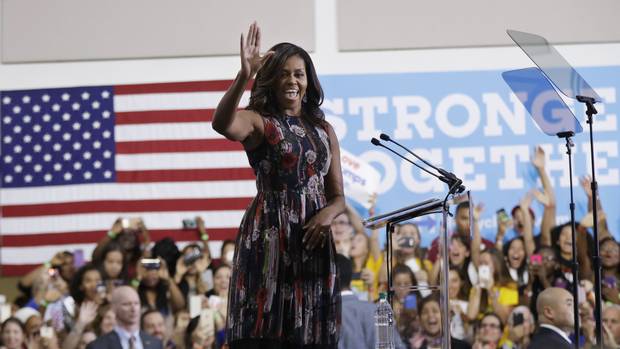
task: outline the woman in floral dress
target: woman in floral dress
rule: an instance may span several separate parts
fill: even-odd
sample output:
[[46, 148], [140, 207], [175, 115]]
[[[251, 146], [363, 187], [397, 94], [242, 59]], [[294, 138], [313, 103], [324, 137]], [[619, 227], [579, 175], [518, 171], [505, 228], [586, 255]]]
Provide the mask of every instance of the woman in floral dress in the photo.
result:
[[[241, 70], [215, 110], [212, 125], [215, 130], [229, 139], [241, 142], [257, 178], [257, 194], [244, 215], [237, 238], [228, 303], [227, 340], [231, 348], [337, 348], [340, 323], [340, 295], [338, 277], [335, 265], [335, 250], [330, 230], [331, 221], [345, 210], [338, 142], [332, 127], [324, 119], [324, 115], [319, 107], [323, 100], [323, 93], [315, 69], [308, 53], [298, 46], [287, 43], [276, 44], [266, 55], [260, 56], [260, 28], [253, 22], [245, 39], [241, 36]], [[249, 104], [245, 110], [236, 110], [246, 85], [256, 73]]]

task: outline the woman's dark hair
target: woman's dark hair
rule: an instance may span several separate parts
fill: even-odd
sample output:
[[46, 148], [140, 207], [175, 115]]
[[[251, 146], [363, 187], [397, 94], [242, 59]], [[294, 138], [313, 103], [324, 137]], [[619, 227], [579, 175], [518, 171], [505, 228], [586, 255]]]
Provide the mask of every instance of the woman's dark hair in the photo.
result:
[[[174, 282], [172, 281], [166, 281], [159, 278], [157, 284], [150, 290], [156, 292], [155, 309], [157, 310], [165, 316], [169, 315], [172, 312], [169, 306], [168, 293], [168, 282]], [[149, 289], [142, 281], [138, 287], [137, 291], [140, 299], [141, 305], [146, 308], [152, 308], [148, 301], [146, 294]]]
[[[563, 261], [561, 254], [561, 250], [558, 241], [560, 237], [562, 230], [566, 227], [570, 227], [572, 223], [569, 222], [556, 226], [551, 229], [551, 241], [552, 247], [556, 250], [559, 261], [561, 264]], [[587, 243], [587, 256], [593, 256], [594, 241], [593, 237], [587, 231], [584, 227], [576, 223], [575, 227], [575, 231], [578, 241], [580, 236], [585, 236]], [[584, 235], [579, 234], [581, 230], [586, 230]], [[576, 255], [579, 256], [579, 254]]]
[[[508, 252], [512, 244], [518, 240], [522, 241], [525, 251], [525, 242], [523, 237], [520, 236], [510, 240], [508, 243], [503, 246], [502, 250], [506, 266], [510, 269], [509, 263], [509, 259]], [[526, 282], [522, 279], [527, 269], [527, 262], [525, 257], [516, 270], [519, 280], [514, 280], [520, 285]]]
[[95, 265], [91, 263], [87, 263], [79, 269], [77, 271], [70, 283], [69, 288], [70, 294], [75, 301], [79, 305], [84, 301], [85, 297], [85, 293], [81, 288], [84, 277], [87, 273], [91, 271], [95, 271], [101, 275], [100, 271]]
[[305, 50], [298, 46], [290, 43], [279, 43], [269, 50], [275, 52], [257, 73], [251, 92], [250, 100], [247, 109], [255, 111], [261, 115], [270, 116], [278, 115], [282, 113], [274, 92], [274, 87], [280, 75], [281, 70], [288, 58], [295, 56], [299, 56], [304, 60], [308, 86], [302, 104], [302, 116], [315, 125], [323, 125], [325, 117], [323, 111], [319, 108], [323, 101], [324, 95], [314, 66], [309, 54]]
[[460, 203], [459, 203], [456, 208], [455, 213], [459, 212], [462, 209], [469, 209], [470, 206], [469, 201], [465, 201]]
[[110, 252], [117, 251], [121, 253], [123, 260], [122, 259], [123, 266], [120, 273], [118, 278], [124, 280], [128, 279], [127, 271], [128, 261], [126, 261], [126, 257], [123, 249], [116, 241], [112, 241], [106, 245], [101, 254], [101, 260], [95, 263], [100, 272], [101, 276], [104, 281], [110, 279], [105, 270], [104, 263], [107, 256]]
[[467, 277], [467, 272], [462, 268], [461, 268], [454, 266], [450, 266], [449, 270], [454, 271], [455, 271], [461, 280], [462, 283], [457, 295], [457, 298], [461, 300], [468, 300], [469, 296], [469, 293], [471, 289], [471, 283], [468, 276]]
[[18, 318], [14, 317], [9, 317], [3, 322], [0, 328], [0, 333], [4, 331], [6, 326], [10, 323], [14, 323], [18, 325], [21, 329], [24, 334], [24, 341], [26, 338], [26, 331], [25, 324], [22, 323]]
[[176, 273], [176, 266], [177, 260], [181, 254], [174, 240], [169, 237], [166, 237], [156, 242], [151, 251], [153, 258], [161, 257], [165, 261], [170, 275], [174, 277]]
[[471, 252], [471, 240], [469, 237], [457, 234], [453, 234], [450, 238], [450, 241], [457, 240], [466, 247], [469, 252]]
[[504, 333], [503, 332], [504, 330], [504, 325], [500, 317], [496, 313], [492, 312], [485, 312], [481, 318], [476, 322], [475, 326], [475, 330], [478, 331], [479, 331], [481, 325], [484, 318], [485, 319], [487, 317], [495, 317], [498, 321], [500, 325], [500, 332]]
[[488, 253], [492, 257], [494, 266], [494, 274], [493, 276], [494, 280], [494, 284], [500, 286], [506, 286], [512, 282], [513, 282], [503, 257], [502, 252], [495, 248], [490, 248], [480, 253]]
[[[599, 248], [601, 248], [604, 244], [609, 243], [611, 243], [617, 246], [619, 246], [618, 242], [611, 236], [607, 236], [599, 241]], [[620, 264], [618, 264], [615, 269], [616, 269], [616, 273], [617, 275], [620, 271]]]
[[227, 268], [232, 270], [232, 267], [226, 264], [221, 264], [219, 265], [213, 269], [213, 275], [215, 276], [218, 271], [223, 268]]
[[184, 340], [185, 348], [192, 348], [193, 346], [192, 339], [192, 335], [193, 333], [197, 328], [199, 324], [200, 320], [200, 316], [196, 316], [190, 320], [187, 326], [184, 336]]
[[336, 264], [339, 275], [340, 287], [342, 289], [349, 289], [351, 284], [352, 276], [352, 269], [353, 269], [351, 260], [345, 256], [341, 254], [336, 254]]
[[439, 296], [435, 293], [423, 298], [420, 297], [418, 303], [417, 307], [419, 314], [421, 314], [423, 309], [427, 304], [431, 302], [435, 302], [440, 305], [440, 301]]
[[[407, 265], [398, 263], [394, 266], [392, 272], [392, 278], [394, 278], [399, 274], [403, 274], [407, 275], [411, 278], [412, 282], [412, 286], [417, 286], [418, 284], [417, 280], [414, 273], [412, 271]], [[411, 293], [415, 293], [417, 298], [421, 298], [418, 290]]]
[[105, 316], [106, 313], [112, 308], [110, 302], [109, 304], [106, 299], [97, 309], [97, 314], [91, 325], [94, 331], [97, 335], [98, 336], [105, 335], [103, 334], [106, 334], [101, 332], [101, 325]]
[[148, 315], [156, 313], [160, 313], [161, 314], [158, 310], [150, 307], [148, 307], [142, 314], [140, 319], [140, 323], [143, 330], [145, 319]]
[[453, 266], [459, 270], [459, 275], [464, 276], [467, 283], [471, 285], [471, 281], [469, 278], [467, 270], [471, 261], [471, 241], [468, 237], [458, 234], [453, 234], [450, 238], [451, 242], [455, 240], [460, 242], [470, 253], [470, 255], [465, 258], [462, 265], [460, 266], [453, 265], [449, 260], [451, 268]]
[[[500, 286], [507, 286], [512, 283], [516, 283], [512, 279], [509, 273], [508, 268], [503, 258], [502, 252], [495, 248], [490, 248], [481, 252], [481, 254], [488, 253], [491, 257], [493, 261], [493, 275], [494, 285]], [[482, 289], [481, 294], [480, 305], [480, 309], [485, 309], [490, 305], [489, 291], [485, 289]]]

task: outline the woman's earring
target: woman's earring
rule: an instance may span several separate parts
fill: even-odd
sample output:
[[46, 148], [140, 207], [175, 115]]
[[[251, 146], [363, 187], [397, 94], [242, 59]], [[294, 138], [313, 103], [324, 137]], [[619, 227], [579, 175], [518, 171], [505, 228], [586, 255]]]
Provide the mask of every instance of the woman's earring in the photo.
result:
[[307, 103], [307, 95], [304, 95], [302, 99], [303, 104], [304, 103]]

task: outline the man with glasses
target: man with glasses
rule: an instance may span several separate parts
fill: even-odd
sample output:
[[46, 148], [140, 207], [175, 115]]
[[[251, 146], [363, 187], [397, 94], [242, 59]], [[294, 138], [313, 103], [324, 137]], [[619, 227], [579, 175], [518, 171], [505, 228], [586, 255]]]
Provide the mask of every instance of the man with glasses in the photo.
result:
[[503, 333], [503, 326], [499, 317], [499, 316], [494, 313], [486, 313], [479, 322], [477, 326], [477, 331], [475, 341], [472, 347], [473, 349], [490, 348], [497, 348]]

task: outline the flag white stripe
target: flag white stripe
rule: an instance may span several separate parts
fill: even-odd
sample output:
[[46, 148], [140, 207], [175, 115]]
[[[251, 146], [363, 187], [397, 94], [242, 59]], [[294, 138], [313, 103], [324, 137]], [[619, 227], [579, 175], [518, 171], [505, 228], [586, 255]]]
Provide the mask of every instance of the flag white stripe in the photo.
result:
[[166, 183], [116, 183], [94, 184], [26, 188], [7, 188], [1, 190], [1, 199], [4, 206], [10, 205], [43, 204], [86, 201], [109, 200], [144, 200], [167, 199], [197, 199], [248, 197], [256, 195], [256, 186], [253, 180], [225, 181], [174, 182]]
[[[115, 112], [127, 112], [157, 110], [172, 110], [195, 109], [215, 109], [225, 92], [219, 91], [217, 92], [194, 92], [172, 93], [131, 94], [129, 95], [116, 95], [114, 99], [114, 108]], [[250, 94], [249, 90], [243, 94], [240, 102], [240, 106], [248, 105]]]
[[115, 159], [116, 163], [116, 167], [118, 171], [165, 170], [184, 169], [244, 168], [250, 168], [245, 152], [241, 151], [223, 151], [221, 152], [199, 152], [161, 153], [139, 154], [118, 154]]
[[199, 216], [203, 217], [207, 228], [233, 228], [238, 227], [244, 214], [243, 210], [227, 210], [225, 211], [194, 211], [172, 212], [133, 212], [129, 214], [124, 212], [75, 214], [25, 217], [3, 218], [1, 226], [3, 235], [44, 234], [61, 232], [82, 231], [108, 230], [116, 219], [120, 216], [142, 217], [148, 229], [178, 229], [182, 227], [182, 220]]
[[210, 122], [185, 122], [181, 123], [163, 123], [139, 124], [119, 125], [115, 126], [115, 139], [117, 142], [136, 141], [182, 140], [213, 139], [224, 139], [224, 137], [213, 130]]
[[[74, 244], [54, 245], [30, 246], [26, 248], [20, 247], [2, 247], [1, 263], [6, 267], [11, 265], [30, 264], [42, 264], [50, 260], [57, 252], [65, 250], [69, 251], [82, 250], [86, 260], [90, 260], [93, 251], [96, 246], [95, 242], [86, 244]], [[224, 242], [217, 240], [215, 241], [209, 241], [209, 249], [213, 258], [220, 258], [221, 246]], [[188, 244], [195, 241], [178, 241], [177, 246], [181, 249]]]

